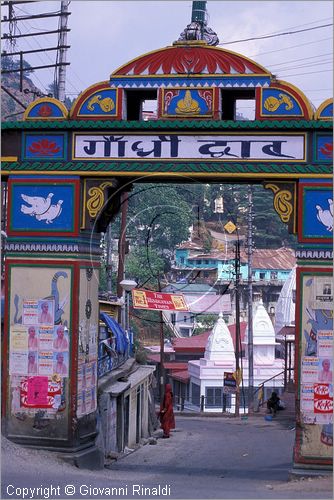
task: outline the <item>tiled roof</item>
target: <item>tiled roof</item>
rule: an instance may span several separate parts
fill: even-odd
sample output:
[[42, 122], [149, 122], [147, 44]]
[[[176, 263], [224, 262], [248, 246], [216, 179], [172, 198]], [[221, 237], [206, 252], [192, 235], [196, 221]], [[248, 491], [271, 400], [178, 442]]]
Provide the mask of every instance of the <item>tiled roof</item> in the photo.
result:
[[284, 270], [291, 270], [296, 264], [296, 260], [295, 253], [293, 249], [283, 247], [278, 249], [255, 249], [253, 252], [253, 269], [261, 269]]
[[187, 369], [183, 371], [173, 371], [168, 375], [172, 378], [179, 381], [187, 383], [189, 381], [190, 377], [190, 376]]
[[164, 368], [170, 370], [174, 371], [178, 371], [187, 370], [188, 366], [188, 363], [186, 362], [180, 362], [173, 361], [169, 362], [165, 362], [164, 364]]
[[[173, 346], [176, 353], [183, 351], [192, 351], [197, 353], [201, 351], [204, 353], [208, 338], [211, 332], [211, 330], [202, 334], [190, 337], [173, 339]], [[240, 322], [240, 332], [241, 342], [245, 342], [245, 337], [247, 325], [247, 322]], [[228, 325], [228, 327], [232, 337], [235, 346], [235, 340], [236, 324], [231, 324], [233, 325]]]
[[208, 314], [218, 314], [221, 312], [231, 312], [231, 299], [230, 295], [206, 294], [201, 295], [184, 293], [183, 294], [191, 312], [195, 313]]

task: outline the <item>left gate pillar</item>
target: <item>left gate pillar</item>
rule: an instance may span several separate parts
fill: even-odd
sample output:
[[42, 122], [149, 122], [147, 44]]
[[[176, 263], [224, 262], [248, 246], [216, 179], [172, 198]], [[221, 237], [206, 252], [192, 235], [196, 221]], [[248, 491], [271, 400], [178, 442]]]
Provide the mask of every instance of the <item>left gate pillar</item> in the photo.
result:
[[97, 341], [99, 316], [98, 301], [100, 235], [91, 230], [86, 232], [81, 226], [80, 208], [82, 203], [84, 181], [74, 176], [11, 176], [8, 181], [8, 215], [5, 275], [5, 319], [3, 337], [3, 386], [2, 411], [5, 436], [18, 443], [66, 451], [77, 451], [92, 446], [96, 436]]

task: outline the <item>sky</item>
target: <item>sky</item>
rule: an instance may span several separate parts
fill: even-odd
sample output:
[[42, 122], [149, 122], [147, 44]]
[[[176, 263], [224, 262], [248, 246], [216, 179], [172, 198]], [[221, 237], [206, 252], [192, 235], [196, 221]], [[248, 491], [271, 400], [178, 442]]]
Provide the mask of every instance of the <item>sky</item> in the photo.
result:
[[[333, 75], [332, 71], [333, 51], [333, 1], [257, 1], [253, 0], [239, 1], [209, 0], [206, 5], [209, 16], [208, 26], [217, 33], [220, 40], [220, 47], [242, 54], [265, 67], [279, 78], [293, 84], [303, 91], [316, 108], [326, 99], [333, 96]], [[101, 81], [109, 80], [110, 74], [123, 64], [147, 52], [172, 45], [191, 19], [192, 2], [179, 0], [131, 1], [90, 1], [72, 0], [69, 6], [68, 26], [71, 30], [67, 36], [67, 42], [71, 47], [67, 53], [67, 61], [71, 63], [66, 69], [66, 94], [73, 98], [89, 86]], [[33, 3], [23, 3], [15, 6], [15, 16], [55, 12], [60, 10], [60, 1], [38, 1]], [[15, 50], [27, 50], [57, 46], [57, 35], [42, 35], [17, 39]], [[22, 33], [34, 33], [57, 29], [58, 18], [17, 21], [17, 29]], [[36, 70], [32, 78], [37, 87], [44, 91], [53, 80], [54, 68]], [[32, 65], [42, 65], [55, 63], [55, 52], [45, 52], [37, 55], [28, 55], [24, 58]], [[308, 30], [297, 33], [239, 42], [241, 40], [300, 30]], [[8, 23], [2, 23], [3, 33], [8, 32]], [[7, 14], [6, 7], [2, 7], [2, 17]], [[6, 41], [1, 47], [10, 51]]]

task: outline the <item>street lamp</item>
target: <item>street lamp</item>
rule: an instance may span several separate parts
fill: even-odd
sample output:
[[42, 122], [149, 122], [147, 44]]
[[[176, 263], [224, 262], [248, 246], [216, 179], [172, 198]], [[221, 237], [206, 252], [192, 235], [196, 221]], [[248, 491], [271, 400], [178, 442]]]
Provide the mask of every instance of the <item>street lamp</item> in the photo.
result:
[[129, 332], [130, 322], [130, 292], [138, 285], [136, 281], [128, 279], [125, 279], [120, 282], [120, 286], [121, 286], [125, 295], [125, 317], [123, 316], [122, 326], [126, 329], [125, 330]]

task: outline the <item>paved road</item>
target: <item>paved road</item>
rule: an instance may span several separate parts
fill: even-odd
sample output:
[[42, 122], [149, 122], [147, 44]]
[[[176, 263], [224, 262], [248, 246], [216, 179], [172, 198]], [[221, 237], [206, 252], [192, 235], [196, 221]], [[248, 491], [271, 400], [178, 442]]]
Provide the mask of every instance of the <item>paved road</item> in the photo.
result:
[[[332, 498], [332, 478], [292, 481], [288, 481], [288, 474], [292, 464], [292, 450], [295, 432], [290, 426], [277, 422], [267, 422], [258, 416], [246, 420], [212, 417], [177, 417], [177, 427], [169, 440], [158, 439], [156, 445], [147, 444], [115, 462], [109, 468], [102, 471], [90, 471], [80, 470], [62, 462], [51, 452], [24, 449], [5, 441], [2, 454], [2, 498], [58, 498], [66, 499], [119, 498], [219, 499], [323, 499]], [[66, 490], [66, 484], [74, 487]]]

